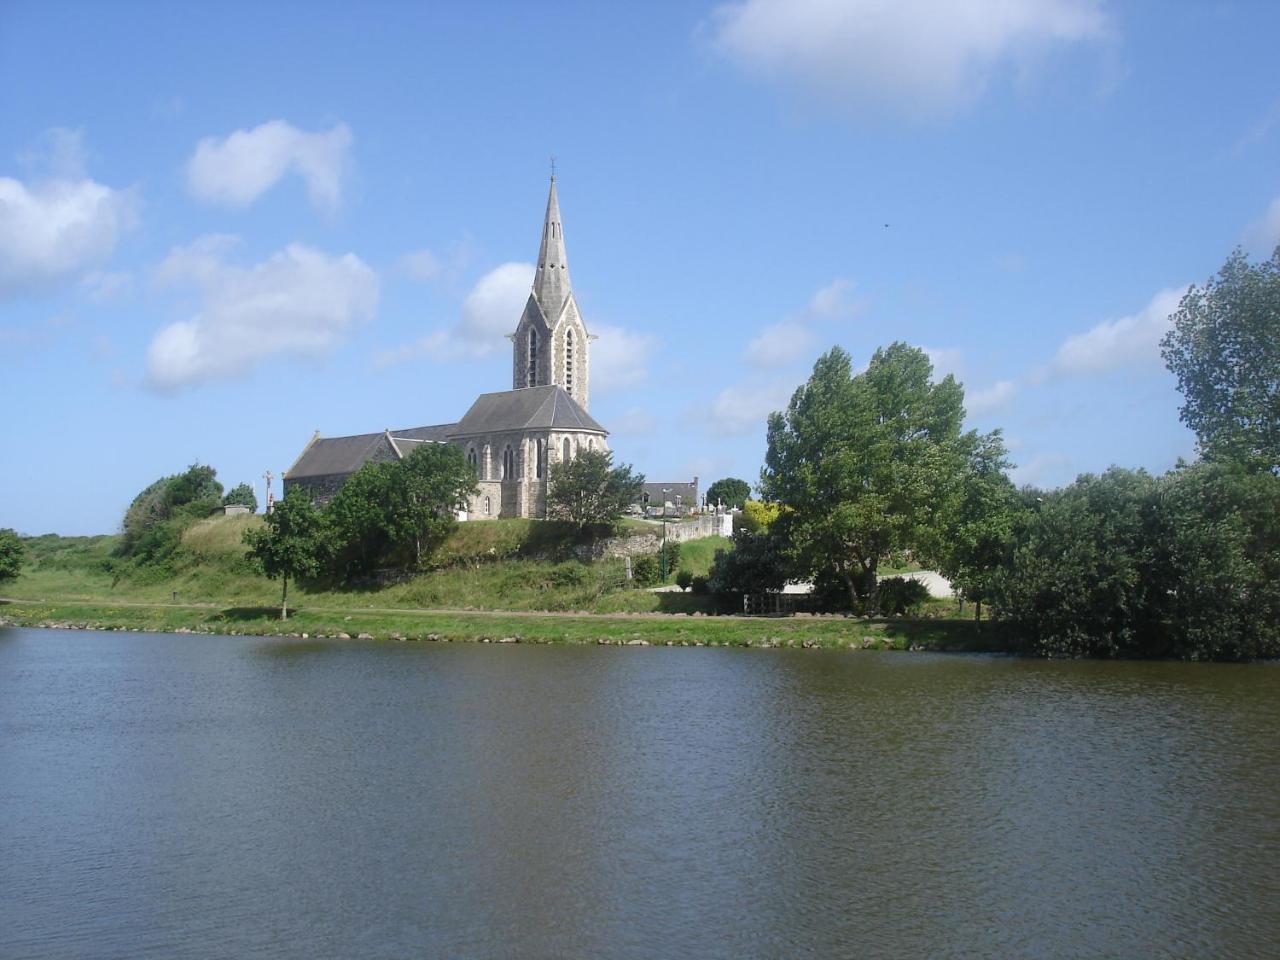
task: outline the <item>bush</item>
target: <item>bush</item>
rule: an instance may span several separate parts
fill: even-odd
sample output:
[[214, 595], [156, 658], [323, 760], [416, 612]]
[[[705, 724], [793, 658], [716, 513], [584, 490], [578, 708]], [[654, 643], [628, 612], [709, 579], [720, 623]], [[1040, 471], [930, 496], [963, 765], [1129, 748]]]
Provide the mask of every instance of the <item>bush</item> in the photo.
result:
[[681, 557], [680, 552], [680, 544], [676, 542], [672, 541], [661, 547], [659, 552], [660, 564], [665, 561], [665, 569], [668, 577], [675, 575], [680, 568]]
[[734, 533], [734, 549], [729, 551], [717, 550], [709, 575], [711, 591], [717, 593], [762, 593], [781, 590], [788, 579], [788, 569], [784, 553], [784, 544], [776, 537], [766, 534], [754, 534], [743, 530]]
[[691, 586], [692, 592], [696, 595], [705, 595], [711, 592], [708, 578], [705, 576], [693, 576], [691, 579]]
[[998, 573], [994, 598], [1001, 616], [1018, 624], [1031, 652], [1049, 656], [1172, 657], [1187, 659], [1246, 659], [1280, 654], [1280, 476], [1221, 464], [1202, 464], [1154, 478], [1143, 472], [1113, 468], [1100, 476], [1084, 475], [1067, 488], [1046, 495], [1042, 504], [1025, 517], [1011, 561]]
[[25, 560], [25, 550], [22, 542], [14, 530], [8, 528], [0, 530], [0, 581], [17, 577]]
[[658, 585], [660, 578], [660, 569], [658, 556], [654, 554], [636, 556], [632, 558], [632, 569], [633, 581], [637, 586], [644, 587]]
[[687, 591], [692, 584], [694, 576], [689, 570], [682, 570], [677, 573], [675, 581], [682, 591]]
[[581, 563], [573, 561], [558, 564], [552, 568], [549, 574], [550, 583], [555, 587], [577, 587], [587, 583], [590, 578], [590, 571], [588, 567]]
[[890, 577], [880, 581], [879, 588], [881, 613], [888, 615], [900, 615], [910, 612], [917, 612], [930, 596], [926, 585], [915, 579], [899, 577]]

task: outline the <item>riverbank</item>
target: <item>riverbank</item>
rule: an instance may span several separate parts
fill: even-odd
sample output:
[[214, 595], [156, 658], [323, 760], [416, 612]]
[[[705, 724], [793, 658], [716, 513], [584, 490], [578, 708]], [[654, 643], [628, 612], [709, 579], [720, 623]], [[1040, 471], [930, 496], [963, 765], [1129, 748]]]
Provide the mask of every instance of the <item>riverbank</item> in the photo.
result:
[[261, 606], [228, 607], [215, 604], [58, 602], [0, 599], [0, 622], [15, 626], [99, 630], [131, 630], [201, 634], [280, 636], [387, 641], [564, 643], [583, 644], [762, 647], [818, 649], [880, 649], [988, 652], [1006, 649], [1005, 636], [998, 624], [976, 624], [969, 621], [896, 618], [873, 619], [833, 616], [802, 616], [779, 618], [669, 614], [572, 614], [538, 611], [502, 612], [428, 609], [314, 608], [303, 606], [282, 622], [277, 608]]

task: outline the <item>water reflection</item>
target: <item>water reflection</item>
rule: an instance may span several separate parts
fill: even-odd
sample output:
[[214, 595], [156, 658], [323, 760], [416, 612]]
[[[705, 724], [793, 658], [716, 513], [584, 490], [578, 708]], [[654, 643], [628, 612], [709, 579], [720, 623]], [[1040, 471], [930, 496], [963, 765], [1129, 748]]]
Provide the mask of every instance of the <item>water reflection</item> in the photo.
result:
[[1280, 935], [1275, 854], [1280, 851], [1280, 675], [1274, 667], [1032, 662], [988, 657], [743, 650], [385, 644], [8, 630], [0, 663], [0, 956], [320, 956], [1270, 956]]

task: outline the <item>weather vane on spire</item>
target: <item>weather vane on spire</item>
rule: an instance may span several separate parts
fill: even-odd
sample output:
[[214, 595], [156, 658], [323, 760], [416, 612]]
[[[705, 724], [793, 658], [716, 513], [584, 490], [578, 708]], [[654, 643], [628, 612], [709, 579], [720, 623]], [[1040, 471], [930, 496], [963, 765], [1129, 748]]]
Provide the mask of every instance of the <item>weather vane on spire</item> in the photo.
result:
[[555, 155], [551, 155], [550, 160], [551, 178], [554, 182], [555, 177], [556, 167], [556, 159]]

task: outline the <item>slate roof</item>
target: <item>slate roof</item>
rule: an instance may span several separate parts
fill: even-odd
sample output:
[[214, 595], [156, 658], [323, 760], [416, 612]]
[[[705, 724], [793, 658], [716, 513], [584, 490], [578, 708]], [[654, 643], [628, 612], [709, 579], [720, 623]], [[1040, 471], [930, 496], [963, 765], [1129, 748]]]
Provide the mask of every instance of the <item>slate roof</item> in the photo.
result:
[[[383, 459], [394, 459], [406, 456], [422, 441], [444, 442], [455, 424], [442, 424], [391, 432], [390, 441], [386, 432], [327, 438], [315, 437], [285, 475], [286, 480], [353, 473], [380, 451], [384, 454]], [[393, 446], [392, 440], [405, 441]]]
[[450, 433], [450, 436], [466, 436], [496, 432], [530, 430], [580, 430], [606, 434], [606, 430], [558, 385], [545, 385], [514, 390], [482, 394]]
[[[642, 493], [649, 494], [649, 503], [656, 506], [662, 506], [665, 496], [665, 502], [675, 505], [677, 496], [681, 496], [681, 505], [687, 507], [694, 507], [699, 504], [698, 495], [698, 484], [696, 480], [692, 483], [680, 482], [644, 482]], [[664, 494], [664, 490], [670, 491]]]
[[458, 425], [455, 423], [444, 424], [390, 431], [395, 439], [407, 439], [411, 440], [445, 442]]

